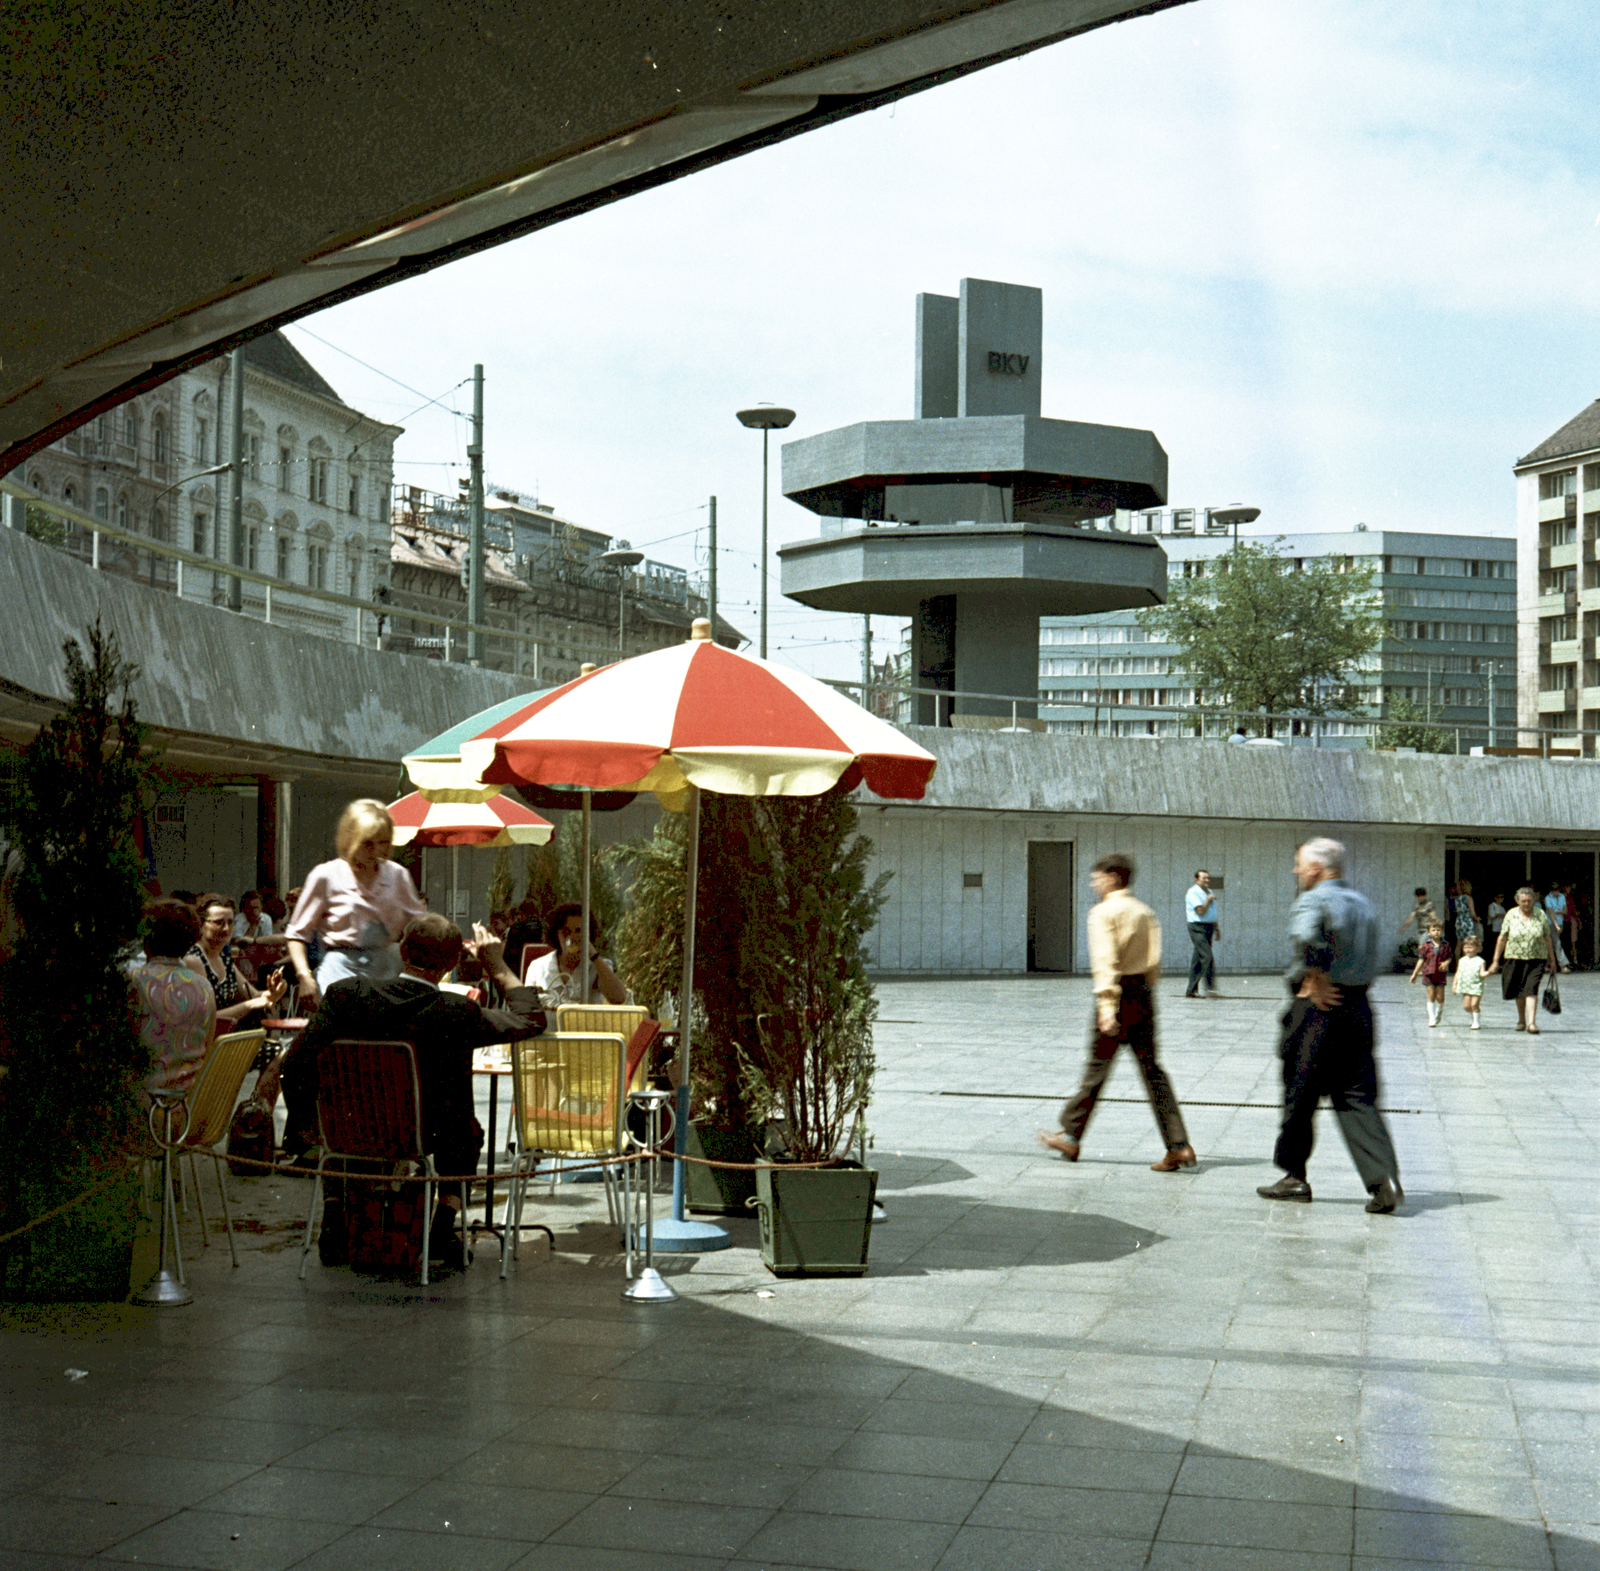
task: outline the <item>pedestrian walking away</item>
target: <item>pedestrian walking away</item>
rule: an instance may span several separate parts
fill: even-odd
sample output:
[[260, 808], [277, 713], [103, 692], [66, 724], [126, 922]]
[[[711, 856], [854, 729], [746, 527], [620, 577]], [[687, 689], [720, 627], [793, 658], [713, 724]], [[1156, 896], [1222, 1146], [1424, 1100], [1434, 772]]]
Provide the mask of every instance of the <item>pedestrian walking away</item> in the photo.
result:
[[1413, 985], [1421, 975], [1425, 984], [1429, 1027], [1436, 1027], [1440, 1021], [1452, 955], [1451, 945], [1446, 938], [1443, 924], [1436, 920], [1428, 928], [1427, 933], [1419, 947], [1418, 959], [1409, 980]]
[[1563, 942], [1563, 936], [1567, 921], [1568, 903], [1563, 886], [1558, 882], [1552, 881], [1549, 891], [1543, 899], [1543, 906], [1548, 916], [1554, 939], [1560, 971], [1568, 972], [1572, 969], [1569, 956]]
[[1196, 1156], [1188, 1138], [1180, 1108], [1156, 1052], [1154, 988], [1160, 977], [1161, 934], [1153, 912], [1129, 893], [1134, 870], [1131, 858], [1115, 853], [1096, 861], [1089, 880], [1099, 902], [1090, 909], [1087, 926], [1095, 1002], [1088, 1059], [1079, 1089], [1060, 1111], [1061, 1134], [1038, 1131], [1040, 1141], [1070, 1161], [1078, 1161], [1083, 1136], [1104, 1086], [1119, 1047], [1125, 1044], [1133, 1053], [1167, 1150], [1151, 1170], [1170, 1173], [1196, 1166]]
[[1219, 904], [1207, 869], [1196, 871], [1194, 883], [1187, 892], [1185, 901], [1187, 930], [1193, 948], [1185, 996], [1191, 998], [1201, 996], [1200, 989], [1204, 988], [1205, 996], [1216, 997], [1214, 944], [1221, 938]]
[[1472, 1030], [1481, 1028], [1481, 1006], [1485, 968], [1480, 941], [1475, 937], [1464, 941], [1462, 957], [1456, 968], [1453, 989], [1460, 996]]
[[1539, 983], [1547, 971], [1553, 976], [1558, 969], [1557, 950], [1553, 927], [1546, 912], [1539, 906], [1537, 893], [1530, 885], [1517, 890], [1515, 905], [1506, 912], [1486, 976], [1502, 974], [1502, 999], [1516, 1002], [1518, 1014], [1516, 1030], [1539, 1034], [1537, 1020]]
[[1378, 970], [1377, 922], [1372, 904], [1344, 880], [1346, 853], [1340, 842], [1318, 837], [1299, 847], [1293, 868], [1301, 892], [1291, 911], [1289, 929], [1293, 958], [1286, 976], [1292, 999], [1283, 1018], [1279, 1047], [1284, 1085], [1282, 1123], [1273, 1158], [1286, 1175], [1273, 1185], [1258, 1187], [1258, 1195], [1271, 1200], [1311, 1202], [1306, 1166], [1313, 1148], [1315, 1115], [1321, 1096], [1329, 1096], [1355, 1167], [1370, 1197], [1365, 1209], [1376, 1214], [1392, 1213], [1404, 1197], [1393, 1143], [1379, 1109], [1374, 1024], [1367, 991]]

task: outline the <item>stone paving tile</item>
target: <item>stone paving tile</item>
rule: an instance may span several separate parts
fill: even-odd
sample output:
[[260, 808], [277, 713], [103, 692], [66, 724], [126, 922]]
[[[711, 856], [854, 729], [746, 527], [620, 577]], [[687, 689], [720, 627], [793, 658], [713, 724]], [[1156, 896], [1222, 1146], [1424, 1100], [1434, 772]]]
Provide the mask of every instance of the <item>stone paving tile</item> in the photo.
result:
[[206, 1571], [279, 1571], [299, 1563], [308, 1555], [341, 1537], [349, 1530], [340, 1525], [201, 1510], [183, 1510], [103, 1551], [101, 1560], [130, 1561], [161, 1566], [202, 1568]]

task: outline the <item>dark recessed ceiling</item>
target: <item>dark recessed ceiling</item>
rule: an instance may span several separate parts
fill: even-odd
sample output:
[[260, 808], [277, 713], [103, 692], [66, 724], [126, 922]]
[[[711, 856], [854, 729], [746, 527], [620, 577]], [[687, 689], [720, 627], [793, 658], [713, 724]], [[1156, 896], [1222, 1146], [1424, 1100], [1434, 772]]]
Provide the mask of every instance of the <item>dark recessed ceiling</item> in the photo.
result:
[[7, 238], [0, 290], [0, 474], [99, 410], [270, 327], [661, 182], [1106, 23], [1165, 9], [1186, 0], [775, 0], [737, 5], [709, 0], [543, 0], [338, 0], [315, 6], [260, 0], [61, 4], [59, 0], [14, 0], [6, 6], [5, 124], [0, 202]]

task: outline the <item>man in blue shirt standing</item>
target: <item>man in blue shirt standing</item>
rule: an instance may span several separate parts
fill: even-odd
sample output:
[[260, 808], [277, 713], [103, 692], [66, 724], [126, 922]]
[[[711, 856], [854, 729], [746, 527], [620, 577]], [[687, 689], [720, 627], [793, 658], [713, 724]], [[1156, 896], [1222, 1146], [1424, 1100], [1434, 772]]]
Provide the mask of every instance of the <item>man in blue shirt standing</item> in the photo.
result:
[[1202, 869], [1196, 872], [1195, 881], [1186, 894], [1186, 921], [1192, 948], [1192, 954], [1185, 997], [1196, 998], [1202, 985], [1208, 997], [1217, 997], [1213, 945], [1220, 936], [1220, 928], [1218, 904], [1208, 870]]
[[1305, 1172], [1314, 1141], [1314, 1117], [1321, 1095], [1329, 1095], [1356, 1169], [1370, 1196], [1367, 1212], [1389, 1214], [1404, 1197], [1391, 1138], [1379, 1110], [1373, 1022], [1367, 991], [1378, 970], [1377, 922], [1372, 904], [1344, 881], [1345, 849], [1339, 842], [1321, 837], [1307, 842], [1296, 852], [1295, 873], [1301, 892], [1292, 909], [1289, 926], [1294, 958], [1286, 977], [1293, 996], [1285, 1016], [1279, 1050], [1283, 1065], [1284, 1110], [1273, 1160], [1287, 1176], [1257, 1191], [1263, 1198], [1309, 1203], [1313, 1198]]

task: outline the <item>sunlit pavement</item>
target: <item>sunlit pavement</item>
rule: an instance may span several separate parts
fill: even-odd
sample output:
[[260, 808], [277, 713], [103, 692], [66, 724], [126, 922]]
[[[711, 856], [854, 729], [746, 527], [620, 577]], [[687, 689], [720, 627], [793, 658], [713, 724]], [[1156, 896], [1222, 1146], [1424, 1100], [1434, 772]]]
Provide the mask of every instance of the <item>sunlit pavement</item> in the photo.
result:
[[883, 983], [873, 1154], [888, 1211], [863, 1280], [777, 1281], [761, 1269], [752, 1219], [733, 1220], [733, 1250], [661, 1262], [681, 1301], [640, 1307], [620, 1300], [621, 1262], [597, 1186], [538, 1187], [536, 1214], [557, 1228], [558, 1253], [531, 1243], [503, 1285], [492, 1240], [468, 1273], [421, 1292], [313, 1267], [297, 1282], [297, 1183], [231, 1180], [237, 1215], [253, 1219], [234, 1272], [220, 1233], [190, 1272], [197, 1303], [169, 1311], [15, 1312], [5, 1321], [0, 1566], [63, 1568], [93, 1557], [181, 1567], [662, 1568], [1205, 1568], [1600, 1567], [1600, 1395], [1595, 1250], [1598, 979], [1567, 977], [1564, 1014], [1529, 1039], [1495, 995], [1475, 1035], [1452, 997], [1440, 1028], [1427, 1029], [1421, 989], [1387, 978], [1377, 987], [1383, 1091], [1408, 1197], [1396, 1216], [1371, 1216], [1330, 1112], [1321, 1114], [1310, 1207], [1259, 1201], [1254, 1187], [1274, 1178], [1276, 981], [1222, 978], [1227, 998], [1185, 1002], [1180, 978], [1162, 985], [1161, 1041], [1201, 1159], [1197, 1173], [1150, 1173], [1161, 1146], [1131, 1063], [1118, 1071], [1073, 1166], [1035, 1144], [1078, 1072], [1090, 1000], [1082, 979]]

